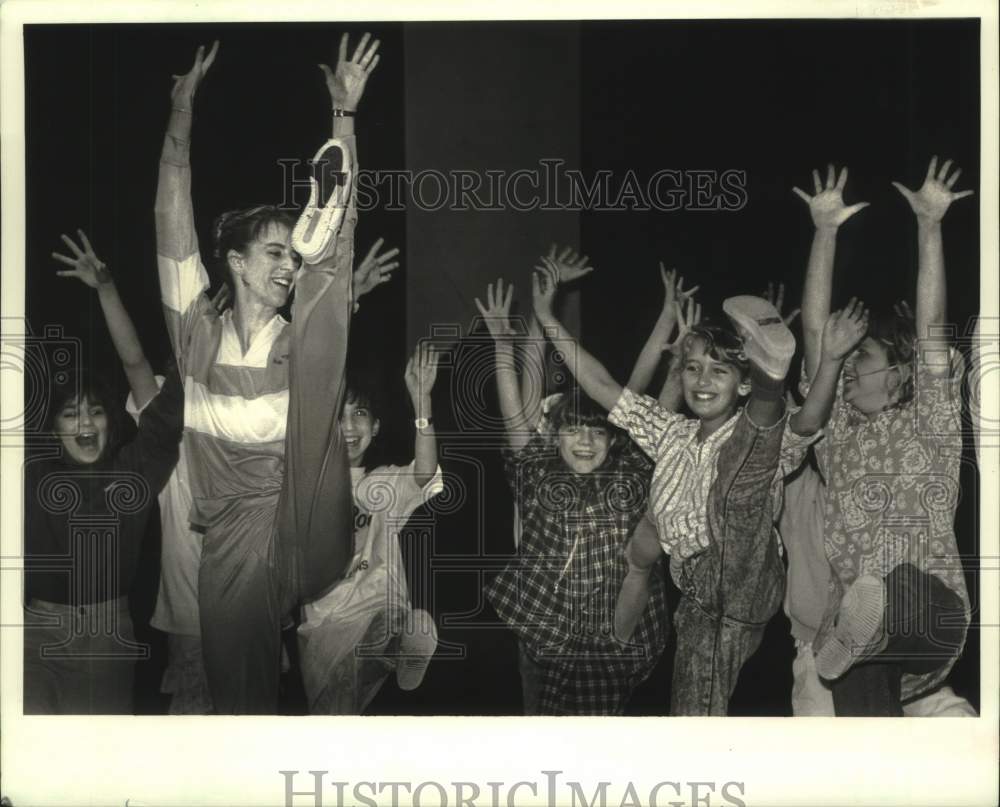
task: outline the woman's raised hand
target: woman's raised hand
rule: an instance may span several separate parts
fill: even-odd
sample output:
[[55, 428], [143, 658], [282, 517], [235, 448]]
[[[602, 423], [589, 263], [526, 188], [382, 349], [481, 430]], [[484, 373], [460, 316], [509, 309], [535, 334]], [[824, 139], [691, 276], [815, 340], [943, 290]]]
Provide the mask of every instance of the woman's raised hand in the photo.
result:
[[190, 112], [196, 91], [201, 81], [215, 60], [220, 42], [216, 40], [206, 56], [204, 46], [199, 46], [196, 52], [194, 64], [189, 72], [183, 75], [172, 75], [174, 82], [171, 92], [171, 100], [174, 107]]
[[377, 38], [369, 44], [370, 34], [365, 33], [357, 45], [352, 56], [348, 59], [348, 34], [344, 32], [340, 41], [337, 62], [333, 71], [325, 64], [318, 65], [325, 77], [333, 108], [351, 111], [356, 110], [363, 95], [366, 83], [381, 58], [377, 52], [381, 42]]
[[513, 284], [508, 284], [505, 294], [504, 289], [504, 282], [502, 278], [497, 280], [495, 293], [493, 283], [487, 285], [487, 303], [485, 307], [478, 297], [473, 300], [485, 321], [489, 332], [496, 341], [514, 336], [515, 332], [510, 322], [510, 310], [514, 288]]
[[952, 189], [961, 174], [961, 169], [956, 169], [952, 175], [948, 177], [953, 161], [949, 159], [937, 170], [937, 156], [933, 156], [930, 162], [924, 182], [919, 190], [914, 191], [895, 181], [891, 183], [907, 200], [918, 219], [928, 223], [940, 222], [952, 202], [973, 194], [974, 190], [967, 190], [955, 193]]
[[843, 202], [843, 190], [847, 180], [848, 172], [845, 166], [837, 177], [833, 164], [828, 165], [825, 185], [821, 179], [818, 170], [812, 170], [815, 194], [811, 196], [799, 188], [794, 186], [793, 191], [808, 204], [814, 224], [817, 229], [835, 229], [860, 210], [868, 206], [869, 202], [861, 202], [848, 206]]
[[103, 285], [112, 284], [113, 280], [112, 276], [106, 265], [96, 256], [86, 234], [78, 228], [77, 233], [83, 246], [83, 250], [79, 247], [66, 235], [62, 233], [61, 238], [73, 254], [73, 258], [56, 252], [50, 253], [54, 259], [74, 268], [67, 270], [62, 270], [55, 273], [60, 277], [72, 277], [78, 279], [90, 287], [96, 289]]

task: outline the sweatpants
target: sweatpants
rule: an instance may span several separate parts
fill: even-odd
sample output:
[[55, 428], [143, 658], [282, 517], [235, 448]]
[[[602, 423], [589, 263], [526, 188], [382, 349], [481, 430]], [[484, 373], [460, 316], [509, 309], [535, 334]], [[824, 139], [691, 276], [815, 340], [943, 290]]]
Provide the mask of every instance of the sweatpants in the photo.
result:
[[[199, 577], [199, 593], [203, 654], [212, 700], [218, 714], [274, 714], [278, 706], [282, 620], [298, 603], [319, 597], [341, 579], [353, 554], [353, 502], [346, 450], [338, 423], [345, 390], [345, 370], [352, 301], [353, 240], [357, 217], [352, 195], [332, 256], [303, 267], [297, 280], [292, 312], [289, 381], [289, 403], [285, 440], [285, 471], [279, 495], [273, 503], [263, 500], [259, 506], [240, 508], [206, 533]], [[354, 149], [353, 138], [347, 138], [349, 148]]]

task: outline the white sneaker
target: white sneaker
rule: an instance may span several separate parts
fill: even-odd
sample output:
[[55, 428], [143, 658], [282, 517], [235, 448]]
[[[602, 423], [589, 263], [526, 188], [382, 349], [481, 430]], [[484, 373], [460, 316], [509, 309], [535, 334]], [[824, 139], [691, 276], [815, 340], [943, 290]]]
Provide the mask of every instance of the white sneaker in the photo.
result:
[[417, 609], [412, 611], [402, 633], [396, 670], [397, 682], [400, 689], [406, 691], [416, 689], [421, 683], [437, 645], [437, 632], [433, 617], [425, 610]]

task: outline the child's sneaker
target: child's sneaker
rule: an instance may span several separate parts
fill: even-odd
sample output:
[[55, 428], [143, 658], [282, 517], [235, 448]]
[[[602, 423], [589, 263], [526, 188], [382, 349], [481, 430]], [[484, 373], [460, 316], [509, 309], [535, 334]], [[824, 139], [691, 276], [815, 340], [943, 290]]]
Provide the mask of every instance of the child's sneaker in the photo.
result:
[[411, 612], [401, 635], [399, 654], [396, 670], [397, 682], [400, 689], [406, 691], [413, 690], [421, 684], [437, 644], [437, 636], [436, 627], [432, 617], [427, 611], [418, 609]]
[[744, 351], [749, 361], [757, 366], [773, 379], [780, 381], [786, 377], [790, 363], [795, 351], [795, 339], [772, 304], [759, 297], [743, 295], [729, 298], [724, 301], [723, 310], [731, 320], [744, 341]]
[[885, 586], [880, 578], [866, 575], [858, 578], [845, 594], [842, 600], [836, 623], [825, 641], [816, 653], [816, 671], [822, 679], [833, 680], [839, 678], [856, 662], [878, 650], [878, 646], [883, 638], [882, 623], [885, 610]]

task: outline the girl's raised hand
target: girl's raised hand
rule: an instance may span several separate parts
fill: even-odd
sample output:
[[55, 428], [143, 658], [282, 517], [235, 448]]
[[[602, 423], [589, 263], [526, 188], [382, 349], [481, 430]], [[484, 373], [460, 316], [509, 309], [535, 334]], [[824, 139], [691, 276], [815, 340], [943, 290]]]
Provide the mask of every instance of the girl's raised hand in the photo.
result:
[[557, 263], [545, 256], [542, 260], [542, 266], [536, 268], [532, 275], [532, 288], [533, 308], [538, 320], [543, 323], [554, 316], [552, 308], [554, 298], [559, 286], [560, 271]]
[[842, 168], [838, 178], [831, 163], [828, 167], [825, 185], [821, 180], [819, 171], [813, 169], [815, 195], [811, 196], [799, 188], [794, 186], [793, 191], [808, 204], [814, 224], [817, 229], [836, 229], [855, 213], [868, 206], [869, 202], [860, 202], [846, 207], [843, 200], [843, 190], [847, 180], [848, 171], [846, 167]]
[[675, 303], [683, 304], [687, 301], [699, 290], [701, 286], [695, 286], [687, 290], [683, 289], [684, 277], [677, 275], [676, 269], [666, 270], [662, 262], [659, 262], [659, 268], [665, 292], [664, 303], [664, 309], [671, 312], [675, 311]]
[[677, 335], [673, 341], [664, 345], [663, 350], [670, 353], [675, 357], [680, 357], [682, 353], [685, 339], [692, 329], [701, 323], [702, 313], [702, 306], [690, 297], [686, 301], [686, 305], [682, 305], [679, 301], [674, 301], [677, 326]]
[[190, 113], [196, 91], [201, 81], [214, 62], [220, 42], [216, 39], [206, 57], [204, 45], [198, 46], [193, 66], [187, 74], [172, 76], [174, 82], [171, 92], [171, 100], [174, 106]]
[[832, 312], [825, 323], [822, 338], [822, 349], [823, 357], [832, 361], [840, 361], [850, 354], [865, 336], [868, 327], [869, 311], [860, 300], [852, 297], [844, 309]]
[[892, 182], [893, 186], [906, 198], [917, 218], [928, 223], [940, 222], [952, 202], [972, 195], [975, 191], [967, 190], [956, 193], [951, 191], [961, 173], [961, 169], [956, 169], [952, 175], [947, 177], [953, 161], [949, 159], [937, 170], [937, 156], [933, 156], [930, 162], [924, 182], [919, 190], [913, 191], [898, 182]]
[[490, 334], [494, 340], [506, 339], [516, 334], [510, 322], [510, 310], [514, 288], [513, 284], [508, 284], [505, 294], [504, 289], [504, 282], [501, 277], [496, 284], [496, 289], [494, 293], [494, 284], [488, 284], [487, 291], [487, 306], [483, 305], [478, 297], [473, 300], [485, 321]]
[[342, 36], [339, 44], [338, 59], [333, 71], [325, 64], [318, 65], [324, 75], [333, 108], [353, 111], [357, 109], [364, 92], [367, 81], [381, 58], [377, 52], [381, 42], [377, 38], [369, 43], [371, 37], [369, 33], [365, 33], [357, 45], [351, 57], [347, 56], [349, 38], [346, 31]]
[[392, 279], [392, 271], [400, 266], [399, 262], [391, 260], [400, 253], [399, 248], [394, 248], [377, 255], [384, 243], [384, 239], [380, 237], [370, 249], [355, 271], [353, 278], [356, 299], [373, 290], [380, 284], [388, 282]]
[[778, 282], [776, 290], [774, 283], [769, 281], [765, 290], [759, 296], [766, 300], [775, 308], [787, 328], [800, 314], [802, 309], [798, 308], [792, 309], [787, 315], [783, 313], [785, 290], [784, 282]]
[[421, 397], [429, 397], [436, 379], [438, 363], [438, 352], [432, 345], [425, 343], [419, 343], [407, 363], [404, 375], [404, 380], [412, 399], [417, 402]]
[[[593, 271], [594, 267], [590, 266], [588, 256], [580, 256], [569, 245], [557, 252], [557, 247], [554, 243], [550, 245], [549, 253], [539, 259], [542, 261], [549, 260], [557, 267], [560, 284], [573, 281]], [[543, 267], [535, 265], [535, 271], [543, 271]]]
[[60, 277], [73, 277], [79, 279], [88, 286], [96, 289], [103, 285], [112, 284], [113, 279], [106, 265], [96, 256], [86, 234], [78, 228], [77, 233], [83, 246], [82, 250], [66, 235], [62, 233], [61, 238], [73, 254], [73, 258], [55, 252], [51, 253], [53, 258], [74, 268], [67, 270], [62, 270], [55, 273]]

